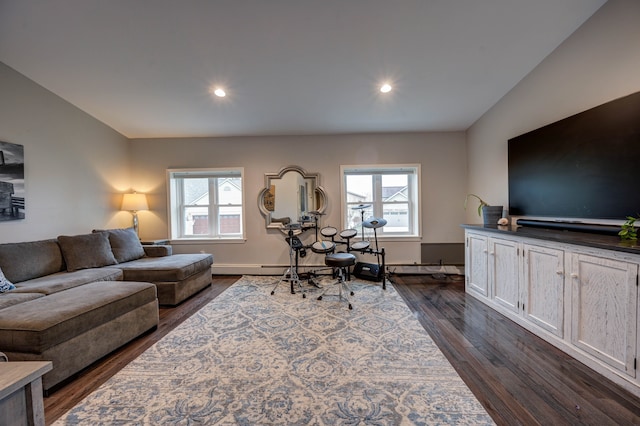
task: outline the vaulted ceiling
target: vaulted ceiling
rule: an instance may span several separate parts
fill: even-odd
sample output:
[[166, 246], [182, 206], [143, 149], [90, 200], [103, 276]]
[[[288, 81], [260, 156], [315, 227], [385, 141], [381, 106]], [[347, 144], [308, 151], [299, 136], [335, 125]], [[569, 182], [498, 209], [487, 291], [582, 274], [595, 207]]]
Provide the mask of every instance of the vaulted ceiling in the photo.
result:
[[[0, 60], [129, 138], [205, 136], [315, 134], [375, 132], [466, 130], [596, 11], [606, 0], [169, 0], [0, 0]], [[221, 87], [227, 92], [223, 99], [212, 95], [209, 89]], [[386, 95], [378, 90], [385, 81], [393, 87]]]

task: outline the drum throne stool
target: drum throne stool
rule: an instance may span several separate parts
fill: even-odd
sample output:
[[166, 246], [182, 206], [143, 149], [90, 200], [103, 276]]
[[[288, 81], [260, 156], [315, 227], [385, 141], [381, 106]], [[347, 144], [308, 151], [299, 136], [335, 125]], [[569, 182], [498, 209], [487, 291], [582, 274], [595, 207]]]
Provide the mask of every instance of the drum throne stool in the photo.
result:
[[336, 282], [325, 285], [324, 284], [322, 293], [318, 296], [317, 300], [322, 300], [329, 289], [335, 286], [338, 286], [338, 294], [332, 295], [330, 296], [338, 296], [340, 300], [346, 301], [350, 310], [353, 309], [349, 296], [353, 296], [354, 294], [349, 285], [350, 277], [350, 273], [349, 268], [356, 264], [356, 258], [353, 254], [347, 253], [332, 253], [325, 256], [325, 265], [330, 267], [334, 270], [334, 274], [337, 278]]
[[[276, 290], [281, 283], [289, 281], [291, 294], [296, 294], [295, 287], [301, 288], [300, 278], [298, 273], [299, 257], [306, 257], [306, 250], [300, 239], [295, 235], [294, 230], [301, 230], [301, 225], [297, 223], [293, 224], [288, 224], [283, 227], [288, 230], [288, 237], [285, 238], [289, 249], [289, 256], [290, 264], [280, 279], [273, 288], [270, 295], [274, 295]], [[302, 294], [303, 298], [307, 298], [303, 289]]]

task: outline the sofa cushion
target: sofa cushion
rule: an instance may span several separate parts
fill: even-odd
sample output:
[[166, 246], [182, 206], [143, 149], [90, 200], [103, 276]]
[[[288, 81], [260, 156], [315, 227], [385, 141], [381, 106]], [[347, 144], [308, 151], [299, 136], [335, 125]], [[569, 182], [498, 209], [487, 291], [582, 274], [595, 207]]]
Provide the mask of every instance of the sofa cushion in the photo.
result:
[[61, 271], [65, 269], [64, 260], [60, 248], [56, 240], [43, 240], [30, 242], [0, 244], [0, 267], [3, 271], [4, 275], [14, 284], [31, 279], [47, 275]]
[[0, 293], [3, 293], [7, 291], [15, 289], [15, 286], [7, 279], [3, 273], [1, 267], [0, 270]]
[[47, 349], [64, 342], [89, 330], [95, 328], [139, 307], [156, 300], [156, 288], [152, 283], [111, 281], [109, 282], [95, 282], [39, 298], [0, 310], [0, 348], [9, 352], [41, 353]]
[[20, 293], [13, 292], [0, 295], [0, 310], [21, 303], [36, 299], [44, 296], [43, 294], [35, 293]]
[[111, 248], [115, 258], [118, 263], [125, 262], [141, 258], [145, 256], [145, 252], [137, 234], [133, 228], [128, 228], [124, 229], [95, 230], [92, 232], [103, 232], [107, 233]]
[[117, 265], [117, 267], [123, 270], [125, 280], [157, 282], [167, 282], [180, 281], [209, 268], [213, 262], [212, 254], [173, 254], [175, 255], [164, 257], [147, 257]]
[[117, 262], [112, 252], [107, 233], [95, 233], [71, 236], [58, 236], [58, 242], [62, 251], [67, 267], [67, 271], [71, 272], [77, 270], [112, 265], [118, 263]]
[[99, 281], [111, 281], [122, 280], [123, 276], [122, 270], [111, 267], [103, 267], [105, 268], [84, 269], [72, 272], [61, 272], [18, 283], [12, 293], [32, 293], [51, 294], [55, 293], [89, 283]]

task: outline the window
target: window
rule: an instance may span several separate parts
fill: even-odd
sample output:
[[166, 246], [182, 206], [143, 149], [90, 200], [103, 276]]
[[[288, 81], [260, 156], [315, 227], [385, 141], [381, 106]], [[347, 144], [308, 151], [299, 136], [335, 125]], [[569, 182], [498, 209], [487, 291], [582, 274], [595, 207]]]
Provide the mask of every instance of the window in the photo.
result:
[[[341, 166], [343, 202], [344, 209], [343, 218], [346, 228], [353, 228], [360, 231], [362, 219], [366, 220], [372, 217], [383, 218], [388, 222], [385, 226], [377, 230], [378, 236], [420, 236], [420, 202], [419, 195], [420, 165], [380, 165], [378, 166]], [[355, 208], [361, 205], [368, 205], [363, 209]]]
[[243, 183], [243, 169], [181, 169], [167, 171], [168, 177], [170, 228], [171, 239], [244, 239]]

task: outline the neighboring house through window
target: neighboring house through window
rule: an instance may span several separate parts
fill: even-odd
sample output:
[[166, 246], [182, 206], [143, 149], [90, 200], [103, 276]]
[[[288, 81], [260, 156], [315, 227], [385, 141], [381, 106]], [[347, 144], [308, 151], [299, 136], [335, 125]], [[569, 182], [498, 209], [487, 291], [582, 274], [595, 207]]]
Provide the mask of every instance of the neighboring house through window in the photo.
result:
[[170, 234], [172, 239], [244, 239], [243, 174], [243, 169], [173, 169], [167, 171], [169, 196]]
[[[373, 166], [341, 166], [343, 210], [343, 219], [345, 227], [361, 230], [361, 223], [363, 216], [365, 221], [372, 217], [387, 219], [387, 224], [377, 231], [379, 236], [420, 236], [420, 226], [420, 165], [375, 165]], [[363, 209], [355, 208], [361, 205], [368, 205]]]

